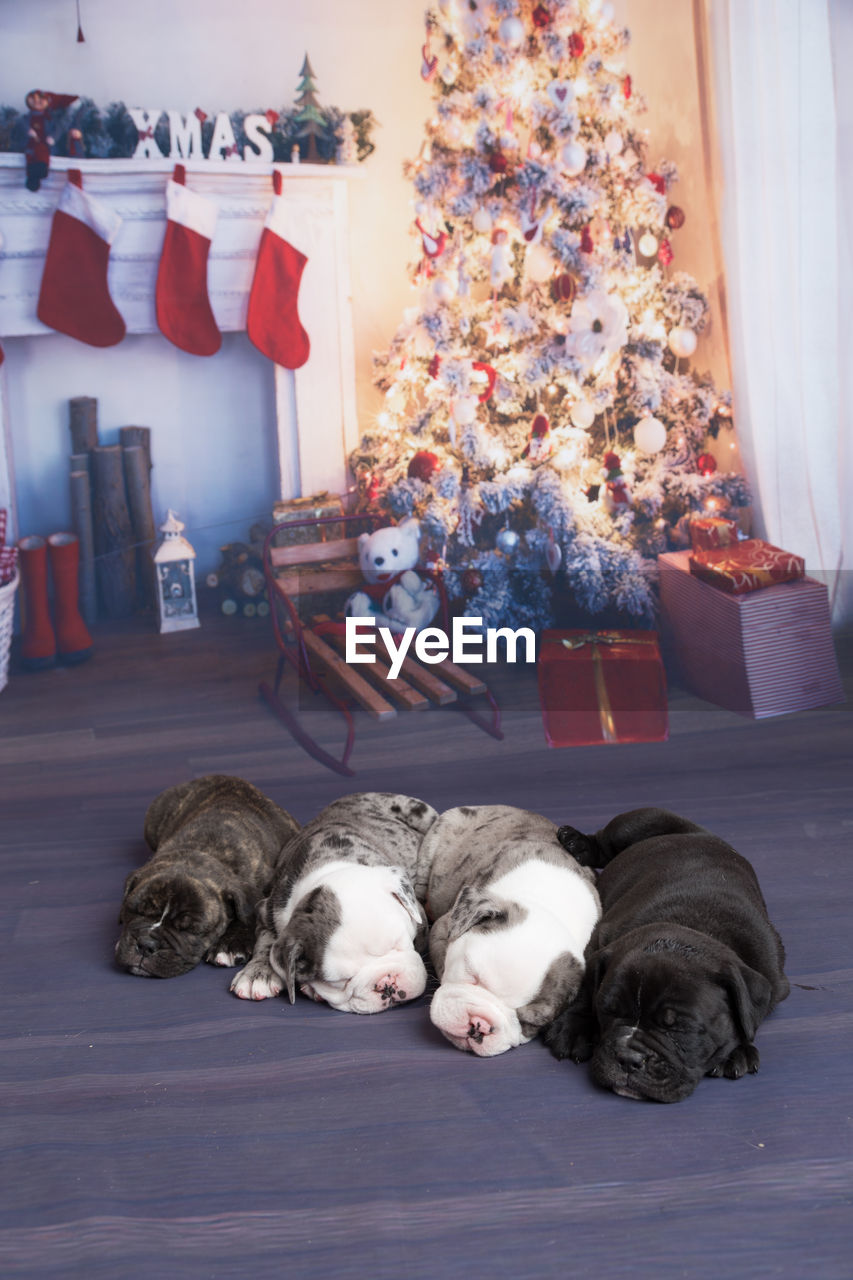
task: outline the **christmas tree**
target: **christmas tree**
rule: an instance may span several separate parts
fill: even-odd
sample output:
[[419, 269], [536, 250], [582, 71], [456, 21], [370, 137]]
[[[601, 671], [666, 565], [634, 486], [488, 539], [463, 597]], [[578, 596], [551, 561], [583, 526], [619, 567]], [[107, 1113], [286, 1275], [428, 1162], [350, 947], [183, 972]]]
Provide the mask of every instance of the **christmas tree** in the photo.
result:
[[385, 408], [350, 460], [366, 499], [397, 517], [416, 515], [454, 603], [489, 626], [548, 626], [566, 602], [586, 615], [615, 610], [638, 622], [654, 617], [656, 554], [686, 544], [689, 514], [729, 511], [750, 501], [743, 477], [719, 472], [705, 442], [730, 415], [727, 398], [687, 364], [708, 318], [708, 302], [693, 278], [672, 266], [672, 239], [685, 217], [669, 195], [678, 175], [668, 162], [651, 163], [639, 118], [644, 106], [623, 66], [629, 33], [614, 24], [607, 0], [443, 0], [427, 14], [421, 74], [434, 85], [435, 107], [420, 154], [407, 168], [415, 189], [414, 227], [419, 252], [410, 272], [420, 294], [376, 368]]

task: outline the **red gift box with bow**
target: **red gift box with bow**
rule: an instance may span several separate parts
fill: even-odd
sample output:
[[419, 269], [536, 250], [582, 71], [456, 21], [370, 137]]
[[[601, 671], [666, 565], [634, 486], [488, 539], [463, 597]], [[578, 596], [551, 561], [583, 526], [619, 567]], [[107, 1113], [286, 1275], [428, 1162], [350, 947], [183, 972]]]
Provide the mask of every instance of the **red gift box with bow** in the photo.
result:
[[696, 552], [690, 557], [690, 572], [712, 585], [731, 594], [738, 595], [788, 581], [800, 579], [804, 576], [805, 562], [801, 557], [776, 547], [760, 539], [750, 539], [732, 546]]
[[539, 693], [546, 739], [550, 747], [578, 746], [605, 743], [666, 741], [668, 734], [666, 683], [656, 632], [635, 630], [570, 631], [546, 630], [541, 638], [538, 662]]

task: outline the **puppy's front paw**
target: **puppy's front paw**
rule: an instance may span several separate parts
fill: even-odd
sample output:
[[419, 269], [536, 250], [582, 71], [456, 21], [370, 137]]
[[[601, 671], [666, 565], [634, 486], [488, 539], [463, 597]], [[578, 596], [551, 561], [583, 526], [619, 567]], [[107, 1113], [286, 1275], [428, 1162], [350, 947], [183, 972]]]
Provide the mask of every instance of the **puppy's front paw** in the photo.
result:
[[230, 990], [241, 999], [250, 1000], [262, 1000], [275, 997], [281, 993], [283, 982], [277, 973], [265, 961], [252, 961], [237, 974], [231, 983]]
[[233, 967], [239, 964], [245, 964], [252, 954], [253, 940], [251, 929], [245, 924], [240, 922], [232, 922], [222, 935], [217, 943], [209, 949], [204, 958], [207, 963], [223, 967]]
[[590, 837], [570, 826], [566, 825], [558, 828], [557, 839], [562, 846], [581, 866], [592, 867], [596, 866], [594, 844]]
[[210, 964], [221, 967], [233, 967], [245, 963], [247, 956], [245, 952], [235, 952], [223, 949], [221, 945], [213, 949], [206, 954], [205, 961]]
[[594, 1024], [589, 1018], [576, 1015], [567, 1011], [559, 1015], [542, 1033], [542, 1038], [554, 1056], [560, 1060], [568, 1058], [577, 1063], [585, 1062], [591, 1057], [594, 1049]]
[[758, 1072], [760, 1057], [758, 1049], [752, 1044], [738, 1046], [721, 1065], [718, 1073], [729, 1079], [738, 1079], [747, 1074], [754, 1074]]

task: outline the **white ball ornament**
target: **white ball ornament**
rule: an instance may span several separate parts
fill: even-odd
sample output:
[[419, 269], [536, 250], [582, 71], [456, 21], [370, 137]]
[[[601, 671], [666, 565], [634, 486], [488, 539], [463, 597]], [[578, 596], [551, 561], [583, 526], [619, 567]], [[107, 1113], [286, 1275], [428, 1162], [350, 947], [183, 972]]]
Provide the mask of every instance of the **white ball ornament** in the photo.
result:
[[432, 291], [434, 298], [441, 302], [448, 302], [454, 297], [454, 289], [452, 283], [445, 277], [437, 277], [434, 282], [432, 287]]
[[658, 248], [658, 242], [656, 237], [650, 232], [645, 232], [639, 239], [638, 244], [638, 248], [641, 255], [645, 257], [653, 257], [657, 254]]
[[460, 426], [466, 426], [471, 424], [476, 420], [478, 400], [476, 396], [466, 396], [457, 400], [453, 410], [453, 417], [456, 423]]
[[496, 548], [505, 555], [510, 556], [514, 554], [518, 547], [520, 539], [517, 532], [508, 528], [504, 528], [497, 533], [496, 540]]
[[635, 425], [633, 434], [636, 447], [643, 452], [651, 454], [658, 452], [665, 446], [667, 434], [665, 425], [658, 419], [648, 414]]
[[680, 325], [672, 329], [668, 336], [668, 345], [673, 354], [680, 358], [687, 358], [695, 352], [697, 344], [697, 336], [694, 330]]
[[480, 206], [474, 213], [472, 219], [472, 224], [475, 231], [485, 234], [491, 232], [493, 224], [491, 214], [487, 208]]
[[584, 398], [575, 402], [572, 407], [570, 413], [570, 417], [573, 425], [583, 430], [587, 430], [593, 425], [596, 415], [594, 407], [589, 400]]
[[501, 43], [508, 47], [517, 47], [525, 40], [525, 30], [523, 22], [517, 17], [511, 16], [503, 19], [498, 27], [498, 36]]
[[604, 138], [604, 147], [609, 156], [614, 157], [620, 154], [623, 148], [624, 142], [623, 138], [620, 132], [614, 129], [609, 131]]
[[525, 257], [525, 275], [532, 281], [536, 283], [542, 283], [549, 280], [554, 270], [554, 260], [550, 252], [540, 244], [533, 244], [527, 250]]
[[563, 169], [570, 176], [576, 176], [582, 173], [586, 166], [587, 160], [587, 153], [581, 145], [575, 142], [569, 142], [561, 148], [560, 156]]

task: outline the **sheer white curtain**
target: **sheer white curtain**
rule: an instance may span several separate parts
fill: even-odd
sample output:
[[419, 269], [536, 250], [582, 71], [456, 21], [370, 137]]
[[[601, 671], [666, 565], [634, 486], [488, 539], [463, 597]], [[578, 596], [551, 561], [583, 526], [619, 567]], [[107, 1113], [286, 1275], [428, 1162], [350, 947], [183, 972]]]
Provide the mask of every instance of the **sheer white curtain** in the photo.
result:
[[853, 485], [853, 354], [851, 250], [851, 70], [852, 0], [703, 0], [710, 41], [722, 181], [721, 235], [726, 271], [736, 427], [744, 464], [755, 494], [757, 531], [770, 541], [805, 556], [808, 571], [824, 577], [833, 600], [835, 623], [853, 619], [853, 595], [848, 586], [853, 568], [853, 524], [849, 495]]

